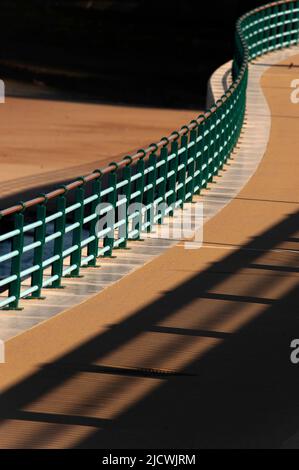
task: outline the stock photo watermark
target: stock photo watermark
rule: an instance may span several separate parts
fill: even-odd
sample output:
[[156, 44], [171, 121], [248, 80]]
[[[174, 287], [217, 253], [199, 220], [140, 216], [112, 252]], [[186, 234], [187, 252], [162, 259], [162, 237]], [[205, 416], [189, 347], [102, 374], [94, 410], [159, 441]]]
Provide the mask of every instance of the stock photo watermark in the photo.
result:
[[201, 202], [186, 204], [183, 209], [178, 208], [176, 203], [169, 205], [163, 202], [146, 205], [141, 203], [134, 203], [127, 205], [127, 198], [123, 195], [119, 195], [116, 204], [104, 203], [99, 204], [96, 211], [99, 218], [96, 228], [96, 235], [99, 239], [108, 240], [120, 243], [128, 239], [134, 240], [139, 238], [146, 239], [151, 238], [177, 241], [178, 242], [184, 241], [184, 248], [188, 250], [193, 250], [201, 248], [203, 243], [203, 224], [204, 220], [203, 203]]
[[293, 365], [298, 365], [299, 363], [299, 339], [295, 339], [291, 342], [290, 347], [291, 349], [290, 360]]
[[299, 104], [299, 79], [293, 79], [290, 86], [293, 90], [294, 89], [291, 94], [291, 102], [294, 104]]
[[4, 364], [5, 362], [5, 346], [4, 341], [0, 340], [0, 364]]
[[4, 104], [5, 102], [5, 85], [4, 81], [0, 79], [0, 104]]

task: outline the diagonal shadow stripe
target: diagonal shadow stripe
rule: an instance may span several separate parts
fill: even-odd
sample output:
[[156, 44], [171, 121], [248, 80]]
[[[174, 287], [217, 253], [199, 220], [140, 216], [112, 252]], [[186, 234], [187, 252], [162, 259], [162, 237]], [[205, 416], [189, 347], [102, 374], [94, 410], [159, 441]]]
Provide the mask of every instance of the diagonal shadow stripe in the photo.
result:
[[112, 422], [109, 419], [81, 416], [51, 413], [37, 412], [19, 410], [17, 411], [10, 411], [8, 410], [5, 416], [5, 419], [18, 420], [22, 421], [35, 422], [54, 424], [73, 425], [93, 427], [97, 428], [101, 428]]
[[49, 364], [44, 365], [48, 373], [48, 377], [52, 373], [56, 378], [59, 374], [64, 375], [66, 370], [71, 370], [73, 373], [78, 372], [94, 373], [103, 374], [124, 376], [131, 377], [137, 377], [163, 380], [169, 377], [173, 377], [188, 376], [193, 375], [165, 369], [142, 368], [122, 367], [108, 366], [104, 365], [82, 364], [64, 364], [63, 365]]
[[225, 339], [229, 338], [232, 334], [231, 333], [214, 331], [200, 330], [189, 329], [169, 327], [165, 326], [155, 326], [151, 328], [150, 327], [149, 331], [157, 333], [174, 334], [188, 336], [195, 336], [208, 338]]
[[[66, 363], [81, 363], [83, 356], [86, 363], [93, 363], [123, 345], [131, 341], [144, 331], [154, 326], [156, 321], [160, 322], [176, 311], [180, 310], [191, 304], [195, 299], [206, 294], [225, 279], [231, 278], [241, 270], [255, 262], [260, 256], [260, 252], [255, 250], [256, 245], [260, 246], [267, 240], [269, 250], [275, 247], [277, 243], [297, 233], [299, 212], [295, 212], [288, 215], [281, 221], [248, 242], [245, 246], [248, 250], [245, 257], [243, 246], [213, 264], [204, 271], [197, 274], [179, 286], [171, 294], [163, 295], [151, 304], [134, 313], [128, 318], [105, 332], [98, 335], [58, 359], [54, 364], [62, 366]], [[51, 390], [61, 385], [76, 374], [72, 369], [66, 369], [64, 374], [57, 376], [52, 382], [47, 381], [49, 368], [45, 367], [34, 374], [26, 378], [1, 395], [0, 402], [0, 418], [7, 405], [13, 404], [18, 408], [22, 408], [28, 404], [40, 398]], [[232, 267], [230, 272], [216, 279], [208, 274], [212, 271], [222, 268], [226, 264]]]

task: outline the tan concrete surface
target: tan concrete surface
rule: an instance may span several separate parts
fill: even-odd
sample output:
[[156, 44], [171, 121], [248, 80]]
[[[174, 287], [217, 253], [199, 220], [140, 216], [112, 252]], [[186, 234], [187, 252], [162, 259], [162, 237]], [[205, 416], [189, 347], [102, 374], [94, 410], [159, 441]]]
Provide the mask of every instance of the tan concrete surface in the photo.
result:
[[204, 247], [197, 251], [187, 251], [177, 246], [92, 299], [7, 342], [7, 364], [0, 366], [1, 406], [0, 447], [182, 448], [244, 447], [249, 448], [279, 447], [299, 429], [299, 369], [290, 363], [290, 341], [299, 336], [299, 296], [298, 291], [299, 269], [299, 189], [298, 129], [299, 107], [290, 102], [290, 81], [298, 76], [299, 56], [292, 60], [296, 67], [272, 67], [263, 78], [262, 83], [271, 108], [272, 118], [271, 140], [266, 154], [257, 172], [237, 198], [205, 226]]
[[5, 104], [0, 106], [0, 137], [1, 141], [0, 156], [0, 199], [15, 192], [22, 199], [22, 191], [43, 185], [67, 180], [87, 173], [154, 141], [180, 127], [195, 117], [196, 111], [189, 111], [106, 105], [67, 101], [61, 96], [50, 90], [40, 90], [38, 86], [34, 87], [25, 86], [21, 89], [20, 96], [14, 96], [20, 86], [9, 82], [6, 87], [8, 96]]

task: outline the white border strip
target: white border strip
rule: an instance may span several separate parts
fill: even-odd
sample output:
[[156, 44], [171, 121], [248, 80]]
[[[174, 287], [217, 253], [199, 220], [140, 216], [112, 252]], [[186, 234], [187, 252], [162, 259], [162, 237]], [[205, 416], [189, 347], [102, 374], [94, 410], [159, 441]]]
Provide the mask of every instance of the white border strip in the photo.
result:
[[[238, 195], [255, 173], [262, 159], [266, 152], [268, 143], [270, 138], [271, 124], [271, 112], [261, 86], [261, 77], [271, 66], [281, 62], [291, 57], [299, 54], [299, 46], [293, 46], [289, 48], [277, 51], [266, 54], [257, 59], [249, 65], [249, 77], [248, 81], [246, 115], [241, 137], [233, 156], [234, 162], [230, 169], [222, 175], [221, 182], [217, 182], [215, 186], [204, 199], [204, 204], [207, 211], [206, 218], [211, 218], [222, 209], [234, 198]], [[219, 68], [211, 77], [208, 85], [207, 104], [217, 101], [225, 92], [231, 83], [229, 79], [231, 70], [232, 62], [230, 61]], [[210, 202], [210, 208], [207, 202]], [[212, 203], [214, 200], [214, 207]]]

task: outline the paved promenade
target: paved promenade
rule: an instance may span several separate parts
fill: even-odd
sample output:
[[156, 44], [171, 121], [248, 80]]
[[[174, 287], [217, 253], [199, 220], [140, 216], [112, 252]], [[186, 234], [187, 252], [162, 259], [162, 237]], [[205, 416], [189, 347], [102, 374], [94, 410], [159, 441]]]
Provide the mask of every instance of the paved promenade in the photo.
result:
[[64, 183], [70, 179], [87, 174], [91, 171], [123, 156], [168, 134], [194, 118], [195, 111], [153, 109], [102, 104], [85, 101], [79, 97], [65, 94], [41, 84], [32, 85], [20, 82], [6, 81], [6, 104], [0, 106], [0, 135], [1, 139], [0, 160], [1, 171], [0, 176], [0, 209], [21, 198], [24, 200], [50, 187], [55, 187], [60, 182]]
[[[203, 249], [186, 251], [180, 243], [96, 296], [7, 342], [7, 364], [0, 366], [0, 385], [2, 389], [0, 404], [0, 447], [145, 448], [260, 448], [299, 447], [299, 369], [290, 363], [290, 342], [299, 336], [299, 157], [299, 106], [291, 102], [291, 81], [299, 76], [299, 55], [270, 68], [262, 77], [262, 86], [271, 110], [271, 133], [267, 151], [255, 174], [239, 194], [216, 216], [205, 225]], [[251, 67], [262, 67], [268, 62], [266, 57]]]

